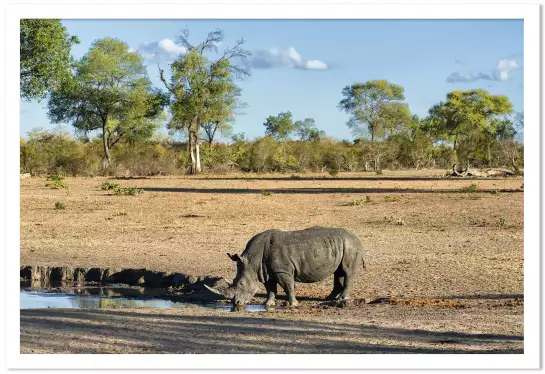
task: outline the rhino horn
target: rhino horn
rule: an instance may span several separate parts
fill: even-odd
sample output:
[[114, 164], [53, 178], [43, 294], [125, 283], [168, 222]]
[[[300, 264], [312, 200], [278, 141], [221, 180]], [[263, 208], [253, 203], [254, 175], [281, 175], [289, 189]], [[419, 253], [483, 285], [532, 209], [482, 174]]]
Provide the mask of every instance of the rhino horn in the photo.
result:
[[204, 283], [204, 287], [210, 291], [218, 295], [222, 296], [226, 298], [231, 298], [232, 296], [230, 292], [228, 292], [229, 289], [224, 290], [223, 292], [216, 289], [212, 287], [210, 287], [205, 284]]
[[207, 286], [209, 285], [204, 284], [204, 287], [210, 291], [216, 294], [224, 296], [223, 295], [219, 290], [218, 290], [212, 287]]

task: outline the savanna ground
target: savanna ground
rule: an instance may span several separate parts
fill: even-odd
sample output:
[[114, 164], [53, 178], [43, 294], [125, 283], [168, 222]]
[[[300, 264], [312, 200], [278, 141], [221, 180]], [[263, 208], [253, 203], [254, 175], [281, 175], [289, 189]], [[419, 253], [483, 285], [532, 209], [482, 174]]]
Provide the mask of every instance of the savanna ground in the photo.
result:
[[[68, 178], [64, 181], [68, 188], [55, 190], [45, 186], [45, 178], [21, 179], [21, 265], [36, 265], [123, 268], [140, 268], [233, 278], [236, 268], [225, 253], [241, 252], [249, 239], [257, 233], [272, 228], [292, 230], [318, 225], [348, 228], [357, 234], [364, 244], [367, 268], [358, 277], [352, 297], [370, 300], [388, 295], [399, 299], [389, 304], [362, 304], [341, 308], [317, 306], [332, 288], [332, 279], [316, 284], [297, 284], [296, 295], [302, 303], [301, 309], [254, 313], [244, 312], [230, 313], [199, 309], [21, 310], [21, 351], [25, 353], [445, 353], [519, 353], [523, 350], [523, 198], [521, 178], [475, 180], [436, 178], [442, 171], [371, 173], [341, 173], [333, 178], [325, 174], [273, 175], [241, 174], [188, 177], [159, 177], [135, 179]], [[119, 196], [99, 188], [107, 179], [126, 187], [141, 187], [146, 192], [136, 196]], [[64, 210], [54, 210], [56, 201], [66, 204]], [[253, 301], [264, 302], [263, 288]]]

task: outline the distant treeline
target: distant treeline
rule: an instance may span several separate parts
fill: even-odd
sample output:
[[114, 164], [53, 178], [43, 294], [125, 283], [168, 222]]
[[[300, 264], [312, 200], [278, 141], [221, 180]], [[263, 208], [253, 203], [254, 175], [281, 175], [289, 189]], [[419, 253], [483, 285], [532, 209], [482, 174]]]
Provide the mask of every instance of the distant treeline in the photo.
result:
[[[469, 162], [476, 167], [511, 167], [514, 161], [518, 167], [523, 167], [523, 145], [517, 142], [496, 140], [484, 142], [477, 137], [460, 142], [454, 152], [451, 144], [434, 142], [431, 137], [421, 134], [395, 134], [382, 141], [358, 140], [353, 142], [335, 140], [327, 137], [311, 140], [278, 140], [270, 135], [249, 141], [238, 135], [229, 143], [201, 143], [200, 152], [203, 171], [214, 173], [223, 173], [232, 171], [255, 172], [294, 172], [317, 171], [333, 174], [343, 171], [375, 171], [379, 173], [382, 169], [451, 168], [454, 162]], [[20, 172], [35, 175], [57, 174], [71, 176], [116, 175], [150, 176], [155, 175], [176, 175], [188, 173], [191, 164], [187, 150], [187, 143], [174, 141], [170, 138], [157, 136], [144, 140], [133, 140], [121, 141], [112, 150], [112, 164], [104, 171], [102, 166], [103, 152], [102, 138], [87, 140], [75, 139], [65, 132], [36, 130], [29, 133], [28, 140], [20, 139]]]

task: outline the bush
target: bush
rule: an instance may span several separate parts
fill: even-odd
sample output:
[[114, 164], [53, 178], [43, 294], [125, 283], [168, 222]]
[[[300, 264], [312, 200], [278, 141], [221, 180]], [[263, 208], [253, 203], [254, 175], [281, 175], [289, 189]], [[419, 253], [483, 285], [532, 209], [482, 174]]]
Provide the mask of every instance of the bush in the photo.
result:
[[47, 177], [46, 180], [49, 181], [46, 185], [46, 186], [51, 188], [54, 189], [61, 189], [66, 188], [66, 186], [63, 182], [64, 178], [56, 174]]
[[114, 190], [119, 187], [119, 184], [110, 181], [106, 181], [101, 185], [101, 189], [104, 190]]
[[478, 186], [476, 184], [472, 184], [468, 186], [462, 188], [462, 191], [467, 192], [475, 192], [477, 190]]
[[[205, 143], [200, 146], [201, 163], [203, 170], [215, 173], [226, 173], [236, 169], [249, 172], [282, 172], [295, 173], [308, 171], [328, 172], [333, 176], [346, 171], [374, 171], [378, 174], [387, 169], [434, 167], [450, 169], [454, 159], [458, 158], [458, 163], [464, 163], [469, 160], [473, 166], [488, 165], [488, 150], [473, 145], [483, 143], [481, 138], [462, 138], [456, 155], [451, 145], [443, 143], [434, 144], [428, 134], [406, 131], [389, 136], [386, 140], [371, 141], [364, 139], [353, 141], [339, 141], [328, 137], [312, 140], [293, 140], [279, 141], [268, 135], [251, 141], [238, 136], [231, 144], [219, 143], [211, 145]], [[173, 141], [164, 137], [157, 137], [147, 140], [123, 139], [111, 149], [112, 165], [106, 170], [102, 170], [101, 163], [103, 152], [102, 139], [78, 140], [61, 131], [48, 132], [38, 129], [30, 132], [28, 140], [20, 139], [21, 173], [40, 175], [53, 174], [79, 176], [112, 175], [136, 176], [173, 175], [185, 173], [190, 163], [186, 143]], [[523, 167], [523, 146], [515, 142], [509, 143], [492, 142], [490, 149], [494, 165], [507, 164], [509, 155], [516, 158], [519, 167]]]
[[144, 190], [133, 187], [124, 187], [118, 186], [114, 188], [114, 194], [119, 195], [127, 195], [134, 196], [145, 193], [144, 192]]
[[55, 210], [64, 210], [66, 207], [64, 203], [57, 201], [55, 204]]

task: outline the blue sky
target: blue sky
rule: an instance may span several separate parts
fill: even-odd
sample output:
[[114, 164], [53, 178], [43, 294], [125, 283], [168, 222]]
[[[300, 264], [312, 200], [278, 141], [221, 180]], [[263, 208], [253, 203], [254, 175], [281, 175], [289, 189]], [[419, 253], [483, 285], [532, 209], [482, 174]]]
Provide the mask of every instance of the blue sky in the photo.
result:
[[[290, 110], [295, 120], [311, 117], [316, 120], [316, 126], [335, 138], [353, 139], [346, 123], [348, 116], [337, 109], [342, 88], [353, 83], [376, 79], [384, 79], [404, 87], [406, 99], [412, 112], [424, 117], [430, 106], [444, 99], [447, 93], [453, 90], [483, 88], [494, 94], [506, 95], [514, 105], [515, 111], [523, 111], [523, 20], [513, 20], [62, 20], [71, 35], [77, 35], [81, 43], [73, 48], [72, 53], [78, 59], [85, 54], [94, 40], [106, 37], [117, 37], [144, 56], [150, 79], [157, 87], [162, 87], [158, 78], [157, 61], [164, 70], [173, 58], [184, 51], [173, 43], [182, 28], [187, 27], [190, 31], [190, 40], [196, 44], [204, 38], [208, 32], [218, 28], [223, 30], [226, 38], [223, 45], [231, 45], [242, 36], [246, 41], [245, 47], [253, 53], [251, 78], [239, 83], [243, 91], [242, 99], [249, 105], [235, 121], [234, 132], [244, 132], [250, 138], [264, 135], [264, 122], [267, 116]], [[21, 137], [33, 128], [53, 129], [59, 125], [49, 123], [44, 102], [21, 103]], [[65, 129], [71, 131], [69, 124], [64, 124]]]

